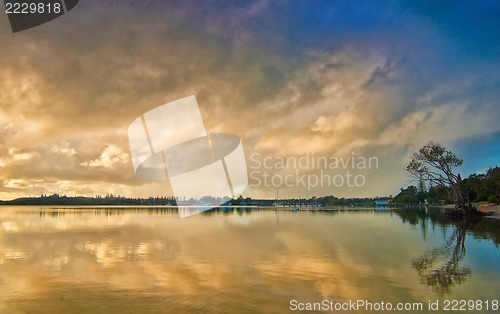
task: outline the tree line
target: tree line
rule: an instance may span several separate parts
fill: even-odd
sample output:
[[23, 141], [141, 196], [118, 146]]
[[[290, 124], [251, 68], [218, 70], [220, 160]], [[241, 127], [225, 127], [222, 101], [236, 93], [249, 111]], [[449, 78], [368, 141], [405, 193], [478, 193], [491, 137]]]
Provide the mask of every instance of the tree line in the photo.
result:
[[[461, 180], [460, 187], [464, 192], [466, 199], [473, 203], [479, 203], [483, 202], [492, 203], [498, 203], [500, 199], [500, 167], [489, 168], [484, 174], [471, 174], [468, 178]], [[441, 203], [450, 204], [455, 203], [449, 188], [438, 185], [432, 185], [427, 188], [424, 182], [419, 182], [418, 186], [413, 185], [401, 190], [394, 198], [395, 204], [420, 204], [426, 201], [430, 204], [437, 204]]]

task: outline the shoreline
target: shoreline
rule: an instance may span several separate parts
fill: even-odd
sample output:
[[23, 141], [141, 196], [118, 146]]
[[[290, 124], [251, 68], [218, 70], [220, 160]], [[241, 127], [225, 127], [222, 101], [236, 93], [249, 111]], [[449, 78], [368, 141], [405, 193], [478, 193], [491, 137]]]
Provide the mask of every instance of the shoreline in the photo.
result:
[[[473, 204], [479, 212], [483, 213], [485, 218], [500, 219], [500, 205], [490, 206], [483, 207], [478, 204]], [[449, 204], [447, 205], [443, 205], [439, 206], [440, 208], [447, 209], [455, 209], [454, 204]]]

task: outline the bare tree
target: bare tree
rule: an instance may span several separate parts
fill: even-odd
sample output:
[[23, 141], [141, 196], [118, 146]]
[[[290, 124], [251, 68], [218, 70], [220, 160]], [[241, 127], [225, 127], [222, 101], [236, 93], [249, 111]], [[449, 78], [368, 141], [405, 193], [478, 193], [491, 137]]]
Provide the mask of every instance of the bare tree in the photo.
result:
[[412, 159], [408, 165], [407, 170], [411, 176], [419, 180], [427, 180], [432, 184], [438, 185], [444, 187], [449, 190], [455, 203], [455, 209], [470, 213], [476, 210], [469, 204], [467, 196], [463, 191], [461, 187], [461, 179], [460, 175], [453, 172], [454, 168], [459, 167], [463, 164], [463, 160], [459, 158], [452, 152], [448, 150], [442, 145], [431, 141], [425, 145], [417, 152], [413, 154]]

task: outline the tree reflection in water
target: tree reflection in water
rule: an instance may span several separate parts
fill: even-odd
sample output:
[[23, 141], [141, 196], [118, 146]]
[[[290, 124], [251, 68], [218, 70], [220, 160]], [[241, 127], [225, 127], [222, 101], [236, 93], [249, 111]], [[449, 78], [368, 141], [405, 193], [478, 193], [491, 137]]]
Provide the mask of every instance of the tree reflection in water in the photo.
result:
[[471, 272], [469, 268], [465, 267], [460, 267], [460, 261], [466, 256], [465, 240], [467, 228], [467, 223], [457, 223], [454, 231], [451, 237], [447, 240], [445, 244], [439, 247], [429, 250], [422, 256], [413, 260], [412, 264], [421, 278], [422, 283], [432, 286], [434, 291], [441, 295], [450, 294], [452, 286], [463, 284], [467, 279], [471, 277]]
[[401, 219], [403, 223], [408, 223], [415, 226], [420, 225], [424, 240], [426, 238], [430, 226], [433, 231], [437, 226], [446, 233], [448, 227], [453, 228], [453, 232], [443, 245], [429, 250], [419, 257], [412, 260], [412, 265], [415, 269], [421, 278], [422, 283], [431, 286], [435, 292], [441, 295], [450, 294], [453, 286], [459, 285], [469, 280], [472, 275], [470, 268], [459, 266], [466, 254], [466, 248], [465, 241], [467, 232], [476, 239], [486, 239], [493, 242], [498, 248], [500, 244], [500, 220], [494, 219], [474, 219], [458, 222], [443, 214], [443, 210], [439, 209], [425, 208], [395, 208], [392, 212], [396, 213]]

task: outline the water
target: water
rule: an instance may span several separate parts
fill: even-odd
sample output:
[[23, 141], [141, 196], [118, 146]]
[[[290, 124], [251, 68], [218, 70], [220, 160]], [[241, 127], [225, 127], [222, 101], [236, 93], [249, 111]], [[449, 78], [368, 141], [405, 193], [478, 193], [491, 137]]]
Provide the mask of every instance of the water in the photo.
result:
[[[421, 302], [424, 309], [415, 313], [441, 313], [444, 300], [479, 300], [491, 302], [500, 299], [500, 220], [486, 219], [474, 225], [458, 225], [443, 219], [438, 212], [420, 210], [304, 212], [280, 211], [217, 211], [182, 219], [172, 210], [120, 208], [81, 209], [75, 208], [0, 207], [0, 313], [287, 313], [290, 308], [290, 301], [305, 302], [364, 300], [372, 302]], [[439, 302], [441, 311], [429, 311], [428, 301]], [[463, 313], [496, 313], [500, 311], [487, 310], [483, 309]], [[369, 311], [359, 309], [341, 313], [364, 313]]]

